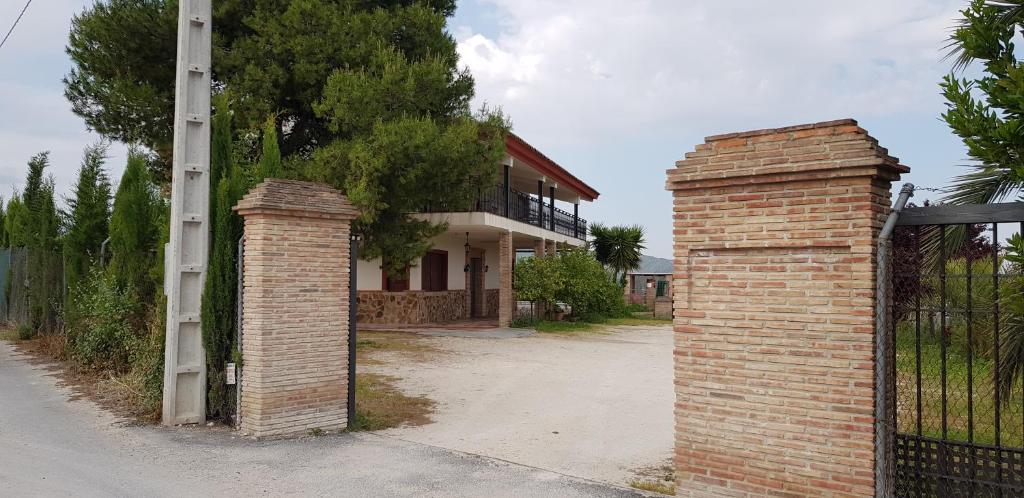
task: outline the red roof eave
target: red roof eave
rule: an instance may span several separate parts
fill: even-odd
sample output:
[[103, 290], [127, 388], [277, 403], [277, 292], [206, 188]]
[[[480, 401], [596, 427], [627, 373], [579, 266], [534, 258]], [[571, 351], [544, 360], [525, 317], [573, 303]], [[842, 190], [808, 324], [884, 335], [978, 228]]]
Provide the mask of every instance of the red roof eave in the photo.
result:
[[600, 196], [599, 192], [576, 177], [518, 136], [513, 133], [509, 133], [506, 139], [506, 149], [508, 154], [527, 163], [534, 169], [546, 177], [551, 181], [564, 186], [578, 193], [581, 198], [588, 201], [594, 201]]

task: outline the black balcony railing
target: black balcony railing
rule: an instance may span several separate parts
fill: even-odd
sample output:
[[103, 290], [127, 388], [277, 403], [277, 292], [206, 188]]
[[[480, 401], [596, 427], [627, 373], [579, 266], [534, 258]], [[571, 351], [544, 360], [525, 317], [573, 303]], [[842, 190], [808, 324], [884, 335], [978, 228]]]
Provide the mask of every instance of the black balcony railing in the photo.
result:
[[587, 232], [587, 221], [572, 214], [556, 207], [552, 210], [551, 204], [525, 193], [511, 189], [507, 203], [505, 186], [500, 185], [483, 190], [475, 204], [468, 209], [458, 209], [442, 206], [428, 206], [423, 212], [485, 212], [502, 216], [507, 218], [543, 228], [564, 235], [584, 240]]

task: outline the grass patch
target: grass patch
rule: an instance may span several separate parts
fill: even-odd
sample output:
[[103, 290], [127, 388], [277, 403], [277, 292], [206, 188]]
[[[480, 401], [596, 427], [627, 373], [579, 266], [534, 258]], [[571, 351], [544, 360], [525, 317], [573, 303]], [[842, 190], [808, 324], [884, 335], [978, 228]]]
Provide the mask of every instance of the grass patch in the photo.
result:
[[[946, 439], [960, 441], [972, 440], [978, 444], [995, 444], [995, 411], [993, 388], [993, 362], [977, 350], [971, 355], [965, 341], [959, 341], [952, 336], [946, 345]], [[917, 370], [915, 330], [912, 321], [897, 326], [896, 339], [897, 401], [897, 426], [900, 433], [917, 434]], [[921, 431], [924, 436], [942, 438], [942, 346], [940, 338], [926, 330], [921, 331]], [[1014, 396], [1001, 409], [1000, 441], [1003, 446], [1024, 447], [1024, 426], [1020, 423], [1024, 418], [1024, 389], [1019, 385], [1013, 390]], [[973, 411], [973, 435], [969, 434], [968, 401], [968, 384], [972, 385]], [[968, 383], [968, 358], [970, 362], [972, 382]]]
[[353, 424], [347, 429], [351, 432], [380, 430], [402, 426], [419, 426], [431, 422], [430, 416], [436, 404], [428, 398], [420, 396], [407, 396], [394, 386], [395, 378], [383, 375], [363, 373], [356, 376], [356, 412]]
[[535, 326], [536, 330], [541, 333], [568, 334], [591, 331], [596, 330], [593, 324], [585, 322], [551, 321], [540, 321]]
[[625, 318], [609, 318], [593, 316], [577, 321], [539, 321], [533, 326], [540, 333], [565, 334], [599, 331], [605, 326], [654, 326], [667, 325], [673, 323], [670, 319], [636, 316]]
[[16, 340], [18, 335], [16, 330], [12, 328], [8, 327], [0, 328], [0, 340], [11, 341]]
[[627, 482], [633, 488], [645, 491], [667, 495], [674, 496], [675, 494], [675, 486], [672, 482], [641, 479], [634, 479]]
[[609, 318], [606, 323], [607, 325], [624, 326], [647, 326], [668, 325], [672, 323], [672, 319], [668, 319], [649, 317], [641, 317], [636, 316], [628, 318]]

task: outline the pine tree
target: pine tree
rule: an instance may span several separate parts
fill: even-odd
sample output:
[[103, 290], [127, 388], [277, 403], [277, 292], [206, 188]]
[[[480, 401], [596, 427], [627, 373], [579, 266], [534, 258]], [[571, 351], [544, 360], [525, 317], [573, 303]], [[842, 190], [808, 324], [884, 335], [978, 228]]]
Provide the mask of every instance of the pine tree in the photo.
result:
[[104, 168], [104, 162], [106, 158], [106, 144], [99, 143], [91, 146], [86, 149], [72, 198], [67, 199], [68, 208], [65, 217], [64, 255], [66, 282], [70, 289], [82, 278], [86, 275], [93, 264], [98, 261], [101, 246], [108, 233], [111, 204], [111, 185]]
[[[426, 204], [469, 207], [482, 188], [494, 186], [509, 124], [501, 113], [485, 109], [473, 114], [474, 80], [467, 70], [460, 68], [457, 43], [446, 28], [447, 18], [454, 14], [456, 0], [324, 0], [274, 1], [232, 0], [218, 3], [213, 13], [214, 86], [231, 92], [234, 104], [232, 117], [237, 128], [254, 132], [271, 113], [276, 121], [273, 131], [267, 124], [263, 144], [279, 150], [276, 156], [266, 152], [256, 178], [280, 176], [280, 157], [289, 175], [327, 183], [344, 191], [364, 215], [352, 227], [363, 236], [362, 255], [370, 259], [383, 256], [393, 271], [421, 257], [430, 246], [430, 238], [445, 229], [409, 215]], [[105, 136], [130, 143], [142, 143], [161, 156], [161, 183], [169, 178], [173, 116], [173, 68], [164, 62], [174, 57], [174, 23], [177, 15], [170, 1], [99, 1], [73, 19], [68, 48], [73, 67], [65, 80], [66, 96], [89, 126]], [[257, 143], [239, 147], [249, 158], [258, 156]]]
[[111, 253], [109, 268], [120, 286], [131, 286], [141, 302], [150, 303], [156, 287], [150, 273], [155, 258], [158, 240], [157, 226], [156, 222], [160, 214], [161, 205], [157, 193], [148, 173], [146, 157], [140, 151], [130, 151], [127, 166], [117, 190], [114, 200], [110, 223], [110, 239], [109, 246]]

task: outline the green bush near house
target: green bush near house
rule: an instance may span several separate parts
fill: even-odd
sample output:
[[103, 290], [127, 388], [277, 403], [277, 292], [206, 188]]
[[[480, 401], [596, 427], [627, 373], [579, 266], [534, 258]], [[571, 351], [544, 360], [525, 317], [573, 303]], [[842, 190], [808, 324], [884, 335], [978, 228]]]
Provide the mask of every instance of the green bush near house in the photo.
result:
[[607, 318], [628, 316], [629, 313], [623, 300], [623, 288], [613, 280], [591, 252], [585, 249], [568, 249], [557, 254], [538, 258], [530, 258], [517, 263], [515, 271], [515, 288], [518, 299], [540, 303], [550, 310], [558, 303], [566, 304], [571, 310], [570, 320], [598, 323]]

